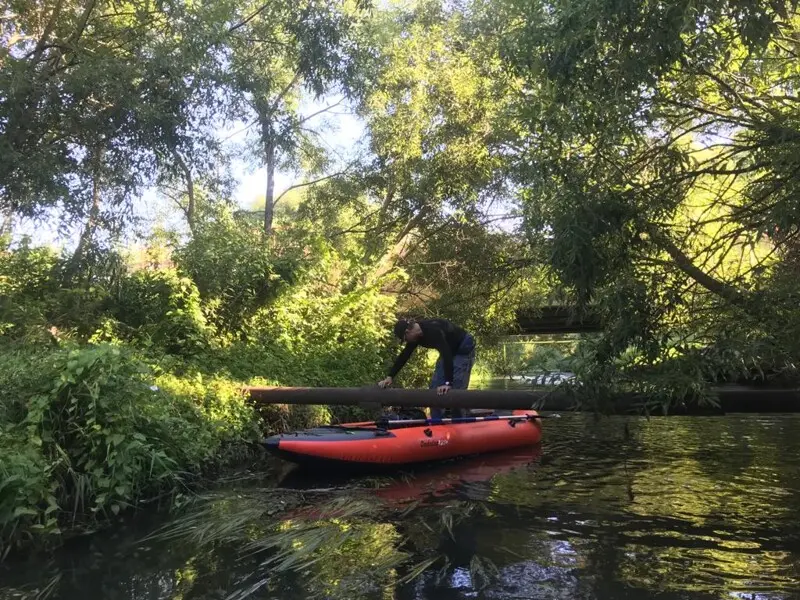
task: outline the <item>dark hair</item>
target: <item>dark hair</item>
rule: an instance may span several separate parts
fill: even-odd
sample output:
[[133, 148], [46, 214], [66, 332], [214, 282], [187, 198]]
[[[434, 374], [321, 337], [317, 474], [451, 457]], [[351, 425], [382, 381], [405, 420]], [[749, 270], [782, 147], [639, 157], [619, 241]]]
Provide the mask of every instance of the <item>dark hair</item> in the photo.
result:
[[405, 333], [410, 326], [414, 322], [409, 320], [403, 319], [399, 319], [395, 324], [393, 330], [395, 336], [401, 340], [404, 338]]

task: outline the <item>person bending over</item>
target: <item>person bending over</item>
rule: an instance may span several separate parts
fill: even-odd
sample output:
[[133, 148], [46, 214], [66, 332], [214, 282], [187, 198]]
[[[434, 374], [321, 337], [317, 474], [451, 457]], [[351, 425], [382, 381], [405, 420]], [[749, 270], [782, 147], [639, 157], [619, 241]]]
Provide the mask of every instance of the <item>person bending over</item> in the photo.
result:
[[[406, 346], [395, 361], [386, 378], [377, 384], [382, 388], [388, 387], [418, 346], [439, 350], [439, 356], [428, 388], [435, 389], [439, 395], [445, 394], [451, 389], [468, 389], [471, 371], [475, 358], [475, 342], [473, 336], [460, 327], [445, 319], [437, 318], [417, 321], [410, 319], [401, 319], [396, 322], [393, 330], [396, 337], [406, 342]], [[431, 418], [437, 419], [442, 418], [442, 409], [434, 407], [431, 411]], [[453, 418], [464, 416], [463, 409], [452, 409]]]

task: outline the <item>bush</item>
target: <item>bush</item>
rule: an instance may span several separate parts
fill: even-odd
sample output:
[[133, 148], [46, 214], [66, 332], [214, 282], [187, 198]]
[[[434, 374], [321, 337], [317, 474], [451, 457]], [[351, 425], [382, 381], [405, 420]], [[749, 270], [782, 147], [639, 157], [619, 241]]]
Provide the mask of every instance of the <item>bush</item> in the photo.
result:
[[40, 448], [29, 442], [23, 431], [3, 423], [0, 427], [0, 561], [6, 556], [14, 545], [28, 542], [34, 538], [42, 538], [59, 534], [58, 519], [57, 512], [59, 508], [54, 493], [55, 484], [51, 477], [53, 465], [46, 460]]
[[0, 336], [31, 342], [51, 341], [55, 337], [67, 337], [74, 335], [85, 338], [98, 328], [109, 308], [111, 296], [110, 291], [110, 279], [118, 280], [117, 265], [118, 255], [109, 252], [105, 259], [110, 273], [101, 273], [96, 282], [64, 287], [62, 279], [66, 261], [48, 248], [30, 247], [26, 239], [18, 247], [12, 250], [8, 245], [0, 247]]
[[[394, 321], [394, 299], [382, 294], [378, 288], [361, 288], [348, 293], [318, 293], [310, 286], [295, 289], [258, 313], [247, 325], [247, 342], [232, 346], [227, 361], [234, 377], [245, 379], [255, 376], [267, 376], [289, 386], [354, 387], [373, 384], [383, 377], [399, 349], [388, 344], [392, 336], [391, 327]], [[414, 366], [422, 359], [418, 358], [402, 372], [407, 383], [414, 376]]]
[[113, 313], [116, 319], [122, 323], [132, 339], [140, 343], [154, 344], [170, 353], [185, 355], [195, 354], [208, 347], [213, 333], [203, 314], [199, 291], [191, 279], [181, 276], [173, 269], [157, 270], [140, 270], [122, 280], [118, 298]]
[[[239, 391], [242, 383], [269, 383], [293, 386], [355, 387], [376, 384], [401, 348], [390, 344], [395, 298], [347, 277], [349, 261], [317, 239], [313, 259], [309, 258], [305, 239], [274, 247], [226, 218], [199, 225], [192, 240], [175, 253], [179, 269], [142, 270], [127, 275], [122, 268], [68, 289], [59, 286], [62, 261], [49, 251], [28, 249], [0, 254], [0, 284], [5, 294], [0, 310], [7, 334], [0, 357], [0, 557], [14, 547], [60, 541], [62, 529], [93, 527], [153, 499], [177, 495], [189, 479], [237, 457], [266, 432], [312, 426], [327, 422], [375, 418], [358, 407], [302, 407], [270, 406], [254, 411]], [[427, 385], [431, 357], [420, 351], [403, 371], [404, 385]]]
[[13, 250], [6, 244], [0, 245], [0, 335], [15, 338], [24, 337], [36, 328], [43, 330], [47, 324], [53, 296], [58, 290], [54, 275], [58, 264], [58, 256], [47, 248], [31, 248], [24, 239], [21, 245]]
[[181, 270], [189, 275], [197, 286], [203, 299], [207, 317], [220, 331], [237, 332], [244, 321], [279, 295], [294, 279], [297, 263], [290, 257], [283, 257], [271, 248], [269, 241], [264, 239], [259, 230], [249, 227], [246, 223], [236, 222], [228, 213], [222, 213], [216, 219], [198, 224], [191, 239], [174, 253], [174, 259]]
[[89, 524], [108, 518], [161, 494], [174, 494], [184, 487], [187, 478], [231, 456], [225, 451], [259, 439], [255, 414], [233, 382], [195, 375], [184, 379], [152, 367], [131, 351], [108, 344], [36, 355], [37, 361], [27, 361], [27, 369], [19, 368], [20, 353], [6, 355], [0, 365], [17, 364], [21, 382], [0, 396], [2, 411], [2, 484], [0, 488], [0, 553], [45, 534], [58, 533], [58, 523]]
[[8, 244], [0, 242], [0, 298], [23, 297], [30, 299], [40, 298], [44, 293], [54, 291], [56, 287], [54, 279], [54, 273], [59, 263], [58, 257], [51, 249], [40, 247], [31, 247], [27, 239], [23, 239], [18, 248], [12, 250]]

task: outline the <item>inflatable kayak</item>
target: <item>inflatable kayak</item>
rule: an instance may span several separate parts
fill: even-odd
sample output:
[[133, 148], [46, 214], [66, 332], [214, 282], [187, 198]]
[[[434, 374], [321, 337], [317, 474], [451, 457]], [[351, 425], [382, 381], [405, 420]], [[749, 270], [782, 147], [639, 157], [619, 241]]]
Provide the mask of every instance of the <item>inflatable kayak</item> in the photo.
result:
[[425, 463], [534, 445], [541, 441], [541, 422], [535, 411], [514, 411], [512, 415], [461, 418], [457, 419], [395, 421], [345, 424], [319, 427], [296, 432], [274, 435], [263, 441], [268, 451], [292, 462], [303, 465], [341, 467], [392, 467]]

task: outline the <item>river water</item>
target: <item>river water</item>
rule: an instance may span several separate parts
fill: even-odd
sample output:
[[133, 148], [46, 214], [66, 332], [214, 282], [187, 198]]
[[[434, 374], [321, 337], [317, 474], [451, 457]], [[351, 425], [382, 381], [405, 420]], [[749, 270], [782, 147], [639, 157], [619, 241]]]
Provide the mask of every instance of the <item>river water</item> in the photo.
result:
[[172, 514], [137, 518], [128, 525], [69, 544], [49, 560], [18, 562], [0, 568], [0, 599], [35, 596], [73, 600], [102, 599], [231, 599], [255, 598], [440, 599], [723, 599], [784, 600], [800, 598], [800, 416], [733, 415], [721, 417], [598, 418], [582, 413], [544, 421], [542, 447], [464, 460], [395, 477], [324, 478], [290, 470], [280, 462], [263, 462], [263, 467], [221, 483]]

